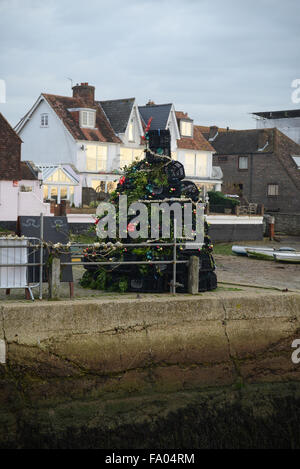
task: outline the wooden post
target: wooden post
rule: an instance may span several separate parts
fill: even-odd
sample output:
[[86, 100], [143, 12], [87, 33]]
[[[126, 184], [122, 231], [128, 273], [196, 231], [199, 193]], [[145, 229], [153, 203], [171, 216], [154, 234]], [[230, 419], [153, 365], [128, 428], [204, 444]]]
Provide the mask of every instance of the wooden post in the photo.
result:
[[74, 297], [74, 282], [69, 282], [70, 300], [71, 299], [75, 298]]
[[49, 299], [59, 299], [60, 297], [60, 259], [54, 256], [50, 265], [49, 274]]
[[275, 217], [270, 217], [269, 222], [269, 238], [270, 240], [274, 240], [275, 230]]
[[199, 291], [199, 258], [196, 256], [192, 256], [189, 258], [188, 273], [188, 293], [193, 294], [197, 294]]

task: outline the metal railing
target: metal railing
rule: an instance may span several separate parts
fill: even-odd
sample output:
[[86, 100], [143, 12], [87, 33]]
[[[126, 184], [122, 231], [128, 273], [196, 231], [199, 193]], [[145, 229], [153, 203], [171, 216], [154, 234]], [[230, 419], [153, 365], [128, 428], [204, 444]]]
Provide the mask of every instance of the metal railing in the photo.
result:
[[[184, 242], [177, 242], [176, 234], [176, 225], [174, 228], [174, 234], [172, 242], [158, 242], [154, 240], [138, 243], [122, 243], [118, 242], [114, 243], [109, 242], [105, 243], [73, 243], [63, 244], [59, 243], [59, 252], [52, 243], [45, 243], [43, 239], [43, 216], [41, 213], [40, 224], [40, 238], [28, 237], [0, 238], [0, 289], [6, 289], [6, 293], [9, 294], [11, 289], [16, 288], [24, 288], [29, 294], [31, 300], [35, 300], [32, 291], [33, 288], [39, 288], [39, 299], [43, 299], [43, 276], [45, 264], [44, 259], [44, 249], [48, 246], [49, 252], [53, 254], [52, 262], [48, 263], [49, 273], [48, 283], [49, 285], [49, 298], [56, 296], [59, 290], [61, 267], [78, 265], [87, 266], [94, 266], [151, 265], [173, 265], [172, 271], [171, 293], [175, 294], [177, 284], [176, 280], [178, 264], [189, 264], [190, 260], [181, 260], [177, 258], [177, 249], [192, 244], [193, 248], [202, 248], [203, 243], [195, 243], [190, 239]], [[84, 248], [95, 248], [95, 244], [99, 244], [103, 247], [111, 248], [112, 251], [120, 247], [127, 249], [146, 247], [150, 249], [156, 247], [168, 248], [172, 247], [172, 259], [168, 260], [159, 260], [151, 259], [138, 261], [138, 260], [131, 261], [121, 260], [80, 261], [74, 262], [75, 258], [82, 257]], [[71, 262], [61, 262], [60, 256], [67, 253], [71, 254]], [[70, 296], [73, 297], [73, 288], [70, 281]], [[73, 251], [76, 246], [78, 251]]]
[[[175, 237], [174, 242], [162, 243], [153, 242], [153, 244], [149, 243], [121, 243], [120, 247], [128, 249], [132, 248], [149, 247], [147, 248], [160, 247], [164, 248], [173, 247], [173, 260], [158, 260], [150, 259], [152, 260], [134, 261], [115, 260], [105, 261], [90, 261], [64, 262], [59, 262], [59, 266], [58, 268], [56, 263], [56, 269], [64, 266], [74, 265], [93, 266], [93, 265], [101, 267], [102, 266], [143, 265], [173, 265], [171, 286], [172, 288], [172, 293], [175, 294], [177, 284], [176, 280], [177, 270], [177, 264], [189, 264], [189, 260], [181, 260], [177, 259], [177, 248], [184, 247], [189, 243], [186, 242], [182, 243], [178, 243]], [[76, 246], [80, 248], [90, 248], [95, 245], [92, 244], [71, 243], [70, 249]], [[72, 257], [73, 259], [82, 256], [82, 250], [77, 253], [73, 252]], [[193, 247], [198, 248], [202, 248], [203, 243], [193, 244]], [[54, 277], [59, 278], [57, 271]], [[106, 245], [110, 245], [113, 243], [106, 243]], [[63, 245], [60, 247], [63, 249]]]

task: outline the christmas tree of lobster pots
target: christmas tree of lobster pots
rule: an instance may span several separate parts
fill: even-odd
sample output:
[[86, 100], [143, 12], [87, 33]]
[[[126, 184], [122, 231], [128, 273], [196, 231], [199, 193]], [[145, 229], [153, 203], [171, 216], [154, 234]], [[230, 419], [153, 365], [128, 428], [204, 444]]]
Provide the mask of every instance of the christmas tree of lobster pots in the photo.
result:
[[[172, 264], [155, 264], [154, 261], [171, 261], [174, 256], [174, 247], [158, 245], [162, 243], [173, 243], [177, 222], [182, 225], [185, 215], [187, 204], [191, 205], [191, 233], [203, 230], [203, 244], [192, 246], [189, 242], [193, 238], [187, 237], [182, 230], [182, 239], [177, 237], [176, 260], [188, 260], [191, 255], [199, 257], [199, 291], [213, 290], [217, 285], [214, 261], [212, 255], [213, 248], [208, 235], [208, 225], [202, 218], [200, 226], [196, 216], [197, 208], [201, 202], [199, 189], [193, 182], [185, 179], [184, 166], [178, 161], [171, 159], [170, 140], [170, 130], [147, 130], [144, 137], [146, 142], [145, 158], [134, 162], [129, 166], [124, 168], [124, 174], [120, 179], [115, 191], [111, 193], [109, 200], [116, 208], [117, 227], [119, 224], [118, 202], [121, 195], [126, 195], [128, 206], [135, 202], [141, 202], [148, 208], [148, 228], [151, 233], [151, 215], [153, 215], [151, 207], [155, 204], [160, 206], [160, 216], [155, 239], [141, 236], [133, 238], [127, 235], [126, 240], [120, 238], [106, 241], [106, 246], [102, 241], [97, 249], [88, 248], [84, 254], [84, 261], [109, 260], [114, 263], [118, 261], [135, 262], [131, 264], [121, 264], [109, 266], [86, 266], [86, 271], [81, 281], [81, 286], [110, 291], [163, 292], [171, 291], [174, 273]], [[178, 263], [176, 267], [176, 292], [187, 292], [188, 268], [187, 263]], [[178, 220], [178, 211], [172, 210], [166, 210], [169, 222], [169, 234], [167, 239], [164, 233], [164, 208], [171, 208], [174, 203], [182, 209]], [[135, 223], [136, 215], [128, 215], [127, 233], [128, 235], [137, 228]], [[130, 244], [141, 243], [141, 247], [137, 246], [131, 248]], [[137, 264], [142, 261], [147, 264]]]

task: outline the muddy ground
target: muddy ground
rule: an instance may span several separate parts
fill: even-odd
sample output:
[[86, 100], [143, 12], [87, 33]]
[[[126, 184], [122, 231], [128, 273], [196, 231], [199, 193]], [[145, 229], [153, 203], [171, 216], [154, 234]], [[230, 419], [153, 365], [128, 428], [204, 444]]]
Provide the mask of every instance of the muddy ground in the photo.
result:
[[[217, 277], [219, 282], [223, 282], [246, 283], [251, 285], [270, 286], [286, 289], [296, 289], [300, 290], [300, 264], [292, 264], [263, 260], [259, 260], [242, 256], [230, 255], [223, 255], [215, 254], [215, 259], [217, 267]], [[246, 243], [235, 243], [238, 245], [254, 245], [278, 248], [284, 246], [288, 246], [300, 251], [300, 238], [296, 237], [281, 237], [274, 241], [270, 241]]]

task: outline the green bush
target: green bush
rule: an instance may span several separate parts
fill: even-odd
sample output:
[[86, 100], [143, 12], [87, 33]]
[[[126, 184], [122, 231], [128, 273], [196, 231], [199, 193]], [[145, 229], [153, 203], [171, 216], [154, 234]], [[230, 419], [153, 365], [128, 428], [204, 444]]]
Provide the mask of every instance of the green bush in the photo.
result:
[[210, 205], [221, 206], [225, 208], [229, 208], [231, 209], [240, 204], [241, 203], [237, 200], [232, 198], [225, 197], [223, 193], [219, 192], [209, 191], [208, 193]]

